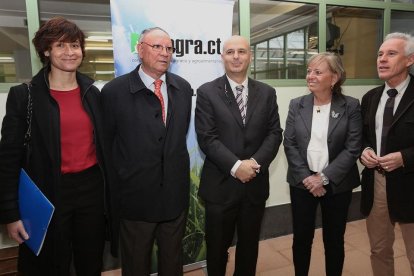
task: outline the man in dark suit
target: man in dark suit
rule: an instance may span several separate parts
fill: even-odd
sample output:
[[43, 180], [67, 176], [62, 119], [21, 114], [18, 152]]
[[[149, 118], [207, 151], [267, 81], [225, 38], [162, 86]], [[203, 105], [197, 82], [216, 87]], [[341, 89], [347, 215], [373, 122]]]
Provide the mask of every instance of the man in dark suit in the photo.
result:
[[251, 59], [250, 45], [245, 38], [238, 36], [233, 36], [224, 43], [222, 57], [226, 73], [225, 75], [203, 85], [198, 90], [195, 118], [195, 125], [199, 144], [206, 157], [201, 176], [199, 194], [205, 202], [206, 217], [207, 268], [209, 276], [219, 276], [225, 275], [227, 259], [227, 250], [231, 245], [235, 228], [237, 228], [237, 245], [235, 267], [235, 275], [255, 275], [261, 222], [265, 207], [265, 202], [269, 194], [269, 165], [275, 157], [282, 139], [282, 131], [280, 124], [275, 90], [271, 87], [247, 77], [247, 73]]
[[379, 78], [385, 81], [384, 85], [371, 90], [364, 95], [361, 105], [364, 125], [363, 136], [363, 151], [361, 157], [361, 161], [365, 167], [362, 174], [362, 191], [361, 210], [363, 214], [367, 216], [367, 227], [371, 248], [371, 264], [375, 276], [381, 275], [394, 276], [394, 266], [393, 245], [395, 236], [394, 231], [395, 222], [400, 226], [412, 272], [414, 276], [414, 116], [414, 77], [408, 73], [414, 62], [414, 41], [411, 35], [399, 33], [391, 33], [385, 39], [378, 52], [377, 67]]
[[150, 257], [155, 239], [158, 247], [158, 273], [162, 275], [182, 275], [182, 240], [184, 233], [189, 200], [189, 156], [186, 145], [186, 138], [191, 115], [192, 90], [190, 84], [182, 78], [167, 71], [174, 51], [170, 37], [165, 31], [159, 28], [152, 28], [143, 31], [136, 47], [142, 63], [134, 70], [109, 82], [102, 88], [102, 96], [107, 127], [106, 147], [113, 168], [109, 183], [111, 190], [111, 202], [115, 211], [112, 215], [116, 223], [113, 228], [116, 237], [119, 228], [122, 275], [150, 275]]

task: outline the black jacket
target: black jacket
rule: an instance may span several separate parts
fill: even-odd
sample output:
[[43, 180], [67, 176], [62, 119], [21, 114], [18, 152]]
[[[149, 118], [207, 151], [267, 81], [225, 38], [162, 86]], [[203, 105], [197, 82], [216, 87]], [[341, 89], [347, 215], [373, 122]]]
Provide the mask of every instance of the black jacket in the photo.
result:
[[[386, 154], [394, 152], [401, 152], [404, 163], [404, 167], [398, 168], [391, 172], [386, 173], [386, 186], [388, 209], [391, 220], [395, 222], [410, 223], [414, 223], [414, 76], [411, 75], [409, 84], [394, 114], [393, 121], [388, 133], [386, 147]], [[363, 96], [361, 105], [363, 120], [363, 149], [369, 147], [377, 149], [375, 131], [375, 118], [379, 102], [385, 86], [383, 85], [369, 91]], [[374, 169], [364, 168], [362, 176], [361, 210], [364, 215], [368, 216], [372, 208], [374, 199]]]
[[[30, 176], [39, 188], [54, 205], [58, 210], [59, 206], [58, 198], [61, 172], [60, 123], [59, 106], [50, 94], [48, 79], [48, 68], [44, 68], [31, 80], [31, 94], [33, 101], [32, 127], [30, 146], [31, 150], [28, 162], [24, 164], [24, 152], [23, 142], [27, 127], [26, 117], [27, 113], [28, 90], [25, 84], [12, 87], [9, 92], [6, 107], [6, 114], [2, 123], [0, 147], [0, 223], [10, 223], [20, 219], [18, 207], [18, 181], [20, 168], [24, 166]], [[89, 116], [94, 127], [94, 132], [97, 156], [102, 173], [105, 171], [102, 153], [101, 135], [103, 123], [99, 91], [93, 84], [94, 80], [77, 72], [77, 81], [80, 86], [83, 106]], [[47, 238], [52, 240], [51, 246], [44, 247], [39, 258], [44, 258], [52, 264], [56, 251], [59, 230], [57, 225], [59, 220], [58, 214], [55, 212], [48, 230]]]
[[108, 164], [109, 185], [111, 190], [113, 233], [113, 240], [117, 240], [119, 218], [152, 222], [160, 222], [177, 218], [188, 206], [189, 202], [190, 174], [189, 170], [190, 164], [186, 141], [186, 137], [191, 117], [192, 90], [190, 84], [182, 78], [170, 72], [166, 72], [166, 79], [168, 98], [168, 112], [165, 127], [161, 115], [161, 106], [154, 93], [145, 86], [139, 76], [138, 68], [107, 83], [102, 90], [102, 98], [105, 117], [105, 144], [110, 158]]
[[[233, 203], [245, 198], [256, 205], [265, 201], [269, 195], [269, 166], [276, 155], [282, 140], [282, 135], [275, 89], [263, 83], [250, 79], [248, 81], [248, 104], [245, 125], [243, 125], [242, 118], [234, 96], [226, 76], [224, 75], [199, 87], [197, 95], [197, 102], [195, 114], [195, 125], [199, 146], [206, 155], [201, 175], [200, 182], [199, 196], [208, 203], [223, 204]], [[253, 158], [261, 165], [259, 174], [246, 185], [230, 175], [231, 169], [237, 160], [243, 160]]]

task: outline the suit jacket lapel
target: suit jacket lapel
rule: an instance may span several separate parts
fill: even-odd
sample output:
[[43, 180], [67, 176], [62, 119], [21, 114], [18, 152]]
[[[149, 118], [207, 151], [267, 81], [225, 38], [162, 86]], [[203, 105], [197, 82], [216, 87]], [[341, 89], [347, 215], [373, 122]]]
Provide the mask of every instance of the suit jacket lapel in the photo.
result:
[[398, 106], [393, 118], [393, 122], [391, 126], [391, 129], [393, 126], [399, 119], [402, 115], [414, 102], [414, 77], [412, 76], [411, 75], [411, 79], [407, 88]]
[[248, 92], [247, 107], [247, 111], [245, 123], [247, 125], [250, 119], [257, 104], [258, 100], [260, 96], [260, 91], [257, 90], [255, 81], [249, 78], [248, 83]]
[[329, 116], [330, 116], [329, 121], [328, 133], [328, 137], [329, 137], [343, 116], [345, 112], [345, 105], [346, 103], [343, 97], [334, 94], [332, 97], [331, 104], [331, 108]]
[[313, 107], [313, 100], [314, 98], [312, 94], [311, 94], [304, 96], [300, 104], [299, 114], [302, 119], [306, 129], [309, 135], [311, 132], [312, 123]]
[[225, 104], [229, 109], [236, 121], [239, 125], [240, 127], [244, 127], [241, 116], [239, 108], [230, 85], [227, 79], [226, 75], [224, 75], [219, 83], [218, 87], [217, 88], [217, 92]]
[[178, 85], [176, 83], [174, 78], [171, 78], [171, 77], [167, 71], [166, 76], [167, 91], [168, 99], [168, 111], [166, 121], [166, 125], [168, 128], [169, 124], [169, 123], [174, 114], [175, 108], [175, 99]]

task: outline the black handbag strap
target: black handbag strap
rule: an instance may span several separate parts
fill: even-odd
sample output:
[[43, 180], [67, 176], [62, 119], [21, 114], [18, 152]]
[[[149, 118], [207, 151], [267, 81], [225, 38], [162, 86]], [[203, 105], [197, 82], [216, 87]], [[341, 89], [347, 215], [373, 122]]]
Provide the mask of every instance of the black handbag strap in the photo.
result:
[[29, 144], [31, 137], [31, 124], [32, 120], [33, 102], [31, 92], [31, 83], [25, 83], [27, 87], [28, 91], [27, 113], [26, 118], [27, 124], [27, 128], [24, 139], [24, 145], [26, 148]]

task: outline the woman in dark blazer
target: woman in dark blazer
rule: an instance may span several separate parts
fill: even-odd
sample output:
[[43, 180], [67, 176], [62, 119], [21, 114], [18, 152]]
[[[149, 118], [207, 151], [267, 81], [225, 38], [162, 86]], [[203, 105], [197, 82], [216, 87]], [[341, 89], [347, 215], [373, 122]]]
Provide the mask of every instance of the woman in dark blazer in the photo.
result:
[[341, 86], [345, 80], [345, 73], [340, 58], [332, 53], [321, 53], [311, 57], [308, 63], [306, 81], [311, 94], [291, 100], [284, 135], [284, 148], [288, 163], [287, 181], [290, 185], [290, 189], [293, 223], [293, 257], [296, 276], [308, 275], [315, 225], [316, 208], [320, 204], [322, 212], [323, 237], [325, 250], [325, 267], [327, 276], [341, 275], [344, 261], [344, 239], [348, 210], [352, 195], [352, 189], [360, 185], [359, 173], [356, 162], [360, 154], [362, 133], [362, 124], [359, 101], [354, 98], [343, 95]]
[[[9, 92], [6, 107], [6, 113], [2, 124], [0, 148], [0, 222], [6, 224], [9, 236], [20, 244], [19, 251], [18, 270], [23, 275], [44, 275], [58, 276], [69, 275], [72, 258], [77, 275], [101, 275], [102, 259], [105, 235], [104, 184], [104, 169], [101, 146], [102, 116], [98, 90], [93, 84], [94, 80], [76, 71], [82, 62], [84, 55], [85, 35], [74, 23], [60, 17], [49, 19], [36, 33], [32, 42], [44, 66], [31, 80], [30, 87], [32, 102], [30, 153], [25, 161], [24, 137], [28, 126], [26, 119], [28, 112], [28, 87], [24, 84], [12, 87]], [[19, 171], [22, 166], [44, 194], [54, 204], [55, 210], [40, 255], [36, 256], [23, 242], [30, 238], [22, 222], [18, 206], [18, 187]]]

